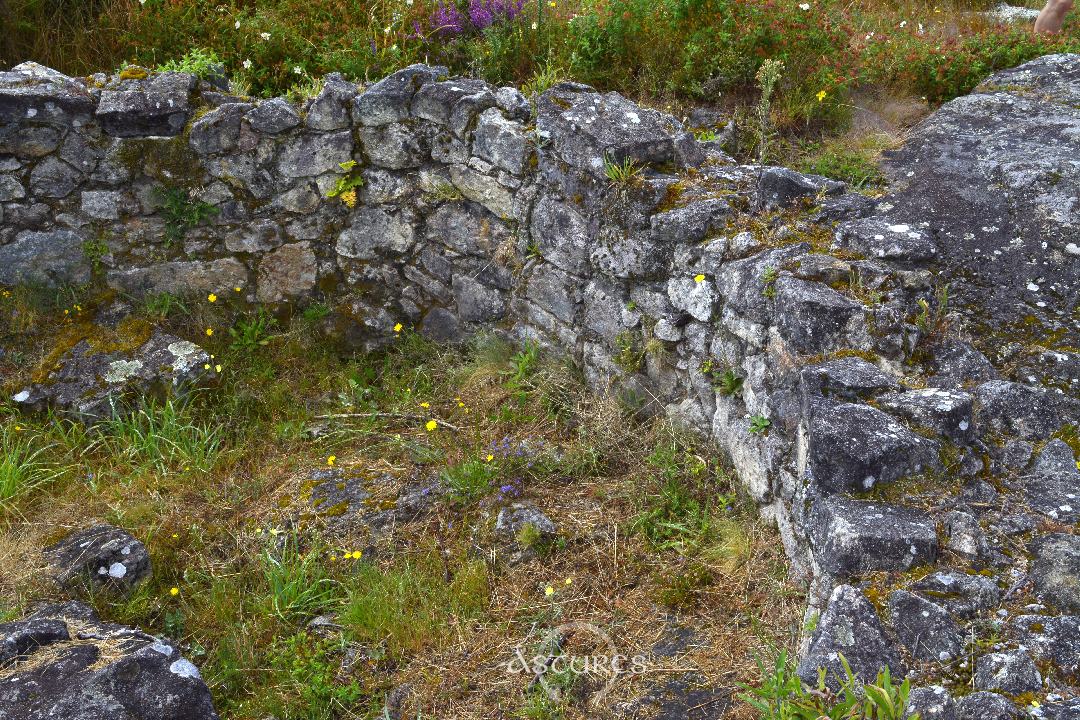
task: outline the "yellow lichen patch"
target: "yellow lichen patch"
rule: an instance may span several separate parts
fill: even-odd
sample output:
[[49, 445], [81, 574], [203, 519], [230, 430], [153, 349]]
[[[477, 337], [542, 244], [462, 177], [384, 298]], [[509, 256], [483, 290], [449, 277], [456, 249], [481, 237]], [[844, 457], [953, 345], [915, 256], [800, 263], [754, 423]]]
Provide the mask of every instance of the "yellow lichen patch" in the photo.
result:
[[149, 76], [149, 72], [144, 68], [137, 66], [127, 66], [120, 71], [119, 76], [120, 80], [138, 80], [147, 78]]

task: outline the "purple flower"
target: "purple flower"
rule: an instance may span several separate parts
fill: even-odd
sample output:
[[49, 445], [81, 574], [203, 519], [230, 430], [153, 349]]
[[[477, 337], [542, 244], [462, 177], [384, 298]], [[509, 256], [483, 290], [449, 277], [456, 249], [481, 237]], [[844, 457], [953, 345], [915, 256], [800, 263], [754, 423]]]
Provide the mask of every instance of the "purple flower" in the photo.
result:
[[459, 35], [464, 31], [464, 22], [455, 4], [451, 1], [449, 4], [439, 3], [438, 7], [432, 17], [433, 32], [438, 35], [444, 37], [449, 37]]

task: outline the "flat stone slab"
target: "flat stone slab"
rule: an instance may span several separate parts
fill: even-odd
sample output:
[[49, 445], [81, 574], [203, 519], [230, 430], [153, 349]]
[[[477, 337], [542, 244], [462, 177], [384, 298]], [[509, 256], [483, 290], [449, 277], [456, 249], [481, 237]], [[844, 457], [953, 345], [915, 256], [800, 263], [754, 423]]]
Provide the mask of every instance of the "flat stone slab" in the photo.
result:
[[890, 504], [856, 500], [837, 495], [816, 502], [811, 511], [808, 532], [816, 563], [826, 572], [837, 577], [849, 578], [877, 570], [907, 570], [916, 565], [934, 561], [939, 551], [935, 522], [927, 514], [915, 509]]

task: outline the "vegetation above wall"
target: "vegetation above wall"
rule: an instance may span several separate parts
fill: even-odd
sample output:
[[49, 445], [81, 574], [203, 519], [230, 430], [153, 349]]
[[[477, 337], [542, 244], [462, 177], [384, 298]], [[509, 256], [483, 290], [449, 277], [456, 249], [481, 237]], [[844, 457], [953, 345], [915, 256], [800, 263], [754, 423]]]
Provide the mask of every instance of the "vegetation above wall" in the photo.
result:
[[787, 69], [775, 103], [783, 122], [837, 124], [849, 117], [851, 90], [871, 83], [938, 102], [967, 92], [996, 69], [1014, 66], [1039, 55], [1080, 50], [1080, 30], [1073, 21], [1059, 37], [1033, 37], [1029, 22], [1007, 23], [987, 11], [994, 5], [986, 0], [953, 0], [935, 4], [908, 0], [888, 2], [713, 0], [404, 0], [346, 3], [323, 0], [273, 0], [256, 4], [233, 0], [93, 0], [74, 11], [65, 3], [24, 0], [8, 4], [3, 25], [15, 31], [0, 41], [0, 66], [32, 59], [74, 75], [131, 64], [178, 67], [206, 72], [219, 68], [254, 95], [269, 96], [303, 89], [331, 70], [371, 81], [414, 62], [444, 63], [455, 73], [475, 75], [496, 83], [547, 85], [556, 78], [570, 78], [637, 98], [669, 103], [712, 102], [743, 94], [766, 57], [782, 61]]

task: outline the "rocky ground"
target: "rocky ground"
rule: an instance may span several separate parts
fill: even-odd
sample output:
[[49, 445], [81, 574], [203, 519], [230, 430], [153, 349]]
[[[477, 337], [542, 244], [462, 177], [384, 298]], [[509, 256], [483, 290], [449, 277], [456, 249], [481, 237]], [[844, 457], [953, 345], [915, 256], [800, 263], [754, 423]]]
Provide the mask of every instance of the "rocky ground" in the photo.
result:
[[[553, 351], [570, 346], [592, 384], [653, 397], [634, 406], [640, 415], [662, 410], [711, 439], [731, 456], [744, 492], [776, 522], [793, 572], [809, 588], [797, 672], [807, 684], [839, 688], [847, 665], [860, 681], [873, 683], [883, 668], [913, 684], [911, 706], [925, 718], [1074, 717], [1080, 714], [1080, 538], [1080, 365], [1078, 304], [1080, 272], [1080, 169], [1074, 156], [1080, 137], [1080, 58], [1053, 55], [1000, 75], [926, 119], [884, 163], [892, 183], [882, 198], [850, 193], [842, 184], [777, 168], [738, 165], [716, 148], [692, 143], [649, 114], [638, 135], [626, 131], [626, 101], [562, 84], [539, 100], [537, 124], [552, 146], [538, 161], [545, 182], [530, 218], [540, 245], [524, 271], [529, 280], [509, 305]], [[198, 336], [155, 329], [126, 345], [78, 335], [35, 376], [13, 374], [13, 401], [28, 410], [50, 407], [78, 418], [111, 417], [112, 401], [218, 381], [218, 357], [180, 338]], [[23, 687], [63, 668], [83, 636], [122, 637], [120, 658], [139, 658], [188, 682], [168, 717], [190, 717], [205, 699], [201, 683], [173, 648], [126, 629], [73, 630], [73, 622], [100, 623], [85, 607], [48, 608], [4, 626], [10, 708], [27, 707]], [[383, 482], [369, 474], [360, 483], [329, 468], [307, 482], [308, 502], [330, 532], [345, 525], [350, 538], [377, 537], [384, 528], [424, 521], [449, 488], [464, 493], [462, 479]], [[111, 528], [93, 528], [44, 550], [63, 569], [85, 558], [72, 547], [94, 548], [91, 562], [60, 571], [59, 579], [88, 575], [90, 587], [124, 585], [146, 572], [139, 541]], [[528, 554], [561, 532], [542, 507], [491, 494], [494, 536], [516, 539], [504, 561], [544, 564], [560, 554]], [[679, 718], [731, 691], [714, 677], [637, 686], [637, 695], [605, 705], [608, 714], [642, 714], [652, 704]], [[454, 277], [459, 294], [454, 317], [436, 313], [428, 329], [479, 321], [502, 296]], [[613, 148], [648, 168], [636, 181], [600, 187], [593, 150], [598, 145]], [[690, 594], [698, 638], [717, 609], [694, 593], [695, 570], [686, 565], [668, 587]], [[498, 204], [487, 179], [454, 175], [454, 183], [478, 204]], [[94, 326], [132, 335], [124, 310], [102, 305]], [[598, 239], [573, 221], [595, 203]], [[37, 664], [34, 647], [57, 648], [60, 665]], [[718, 640], [688, 640], [674, 629], [674, 654]], [[441, 422], [462, 437], [469, 426], [455, 416]], [[75, 672], [95, 698], [94, 672]], [[585, 195], [584, 209], [569, 208], [576, 189]], [[664, 658], [662, 631], [649, 654]], [[583, 340], [572, 321], [580, 312]], [[399, 406], [370, 411], [402, 414]], [[646, 533], [657, 548], [666, 538]], [[609, 572], [594, 560], [592, 574]]]

